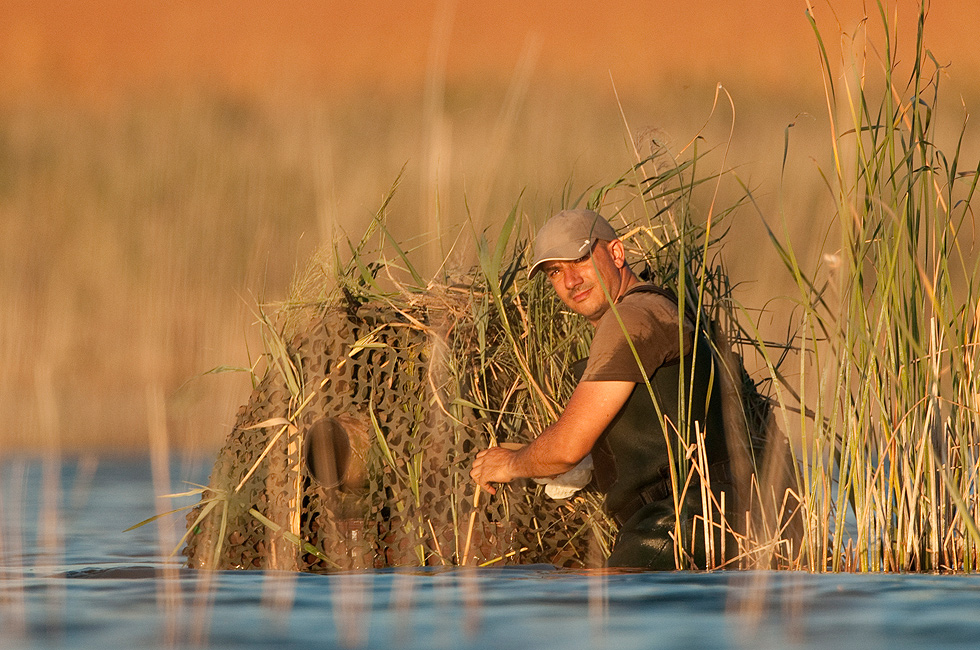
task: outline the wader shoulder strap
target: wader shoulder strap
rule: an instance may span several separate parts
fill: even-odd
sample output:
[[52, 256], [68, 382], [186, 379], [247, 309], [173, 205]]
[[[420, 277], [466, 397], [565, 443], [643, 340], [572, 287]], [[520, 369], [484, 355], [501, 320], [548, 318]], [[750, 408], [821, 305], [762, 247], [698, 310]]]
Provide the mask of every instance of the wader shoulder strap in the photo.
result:
[[[676, 293], [669, 289], [647, 282], [640, 282], [629, 289], [618, 298], [617, 303], [621, 301], [628, 296], [635, 293], [653, 293], [665, 297], [675, 304], [680, 304]], [[692, 323], [696, 322], [695, 313], [692, 305], [686, 302], [685, 305], [685, 314]]]

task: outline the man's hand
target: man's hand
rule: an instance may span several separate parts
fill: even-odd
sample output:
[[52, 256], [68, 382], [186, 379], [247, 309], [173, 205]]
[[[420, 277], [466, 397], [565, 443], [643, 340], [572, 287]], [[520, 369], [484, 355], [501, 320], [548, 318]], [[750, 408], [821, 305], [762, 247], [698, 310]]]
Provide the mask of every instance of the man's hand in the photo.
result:
[[492, 487], [489, 483], [505, 483], [517, 478], [512, 469], [512, 461], [517, 452], [501, 447], [491, 447], [477, 453], [470, 474], [471, 478], [482, 488], [492, 494], [496, 494], [496, 488]]

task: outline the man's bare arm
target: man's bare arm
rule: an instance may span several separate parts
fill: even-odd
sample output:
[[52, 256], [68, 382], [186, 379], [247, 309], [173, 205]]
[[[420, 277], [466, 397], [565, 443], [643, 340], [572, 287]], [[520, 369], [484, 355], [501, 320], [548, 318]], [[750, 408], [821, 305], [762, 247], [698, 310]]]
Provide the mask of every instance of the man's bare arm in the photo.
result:
[[589, 453], [597, 440], [626, 402], [635, 386], [634, 382], [586, 381], [578, 384], [559, 420], [547, 428], [531, 443], [517, 451], [495, 447], [478, 452], [470, 474], [474, 481], [492, 494], [496, 491], [489, 483], [504, 483], [517, 478], [538, 478], [555, 476], [571, 469]]

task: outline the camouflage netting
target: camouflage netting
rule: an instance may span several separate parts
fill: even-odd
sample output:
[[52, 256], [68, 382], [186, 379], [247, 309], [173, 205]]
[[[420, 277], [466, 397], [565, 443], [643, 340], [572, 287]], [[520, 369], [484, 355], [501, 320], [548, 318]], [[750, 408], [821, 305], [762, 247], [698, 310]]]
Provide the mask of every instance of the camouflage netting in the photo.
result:
[[187, 518], [190, 534], [184, 553], [190, 567], [283, 569], [306, 571], [493, 562], [546, 563], [575, 567], [600, 566], [605, 558], [610, 526], [598, 508], [599, 500], [587, 491], [565, 502], [552, 501], [534, 482], [517, 482], [473, 507], [474, 486], [467, 473], [475, 451], [488, 445], [499, 416], [479, 408], [475, 394], [497, 395], [513, 382], [511, 377], [488, 377], [471, 352], [458, 359], [460, 350], [474, 350], [477, 336], [485, 350], [494, 333], [477, 327], [466, 300], [443, 292], [442, 298], [427, 297], [407, 306], [371, 303], [308, 309], [312, 323], [287, 343], [273, 336], [269, 367], [244, 406], [214, 465], [209, 488]]

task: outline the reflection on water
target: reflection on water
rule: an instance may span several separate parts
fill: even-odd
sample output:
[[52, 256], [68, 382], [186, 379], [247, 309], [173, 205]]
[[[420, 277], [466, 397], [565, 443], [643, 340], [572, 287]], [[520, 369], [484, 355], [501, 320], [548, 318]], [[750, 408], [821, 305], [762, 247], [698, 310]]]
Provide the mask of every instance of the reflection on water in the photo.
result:
[[[245, 572], [204, 573], [181, 569], [177, 560], [160, 555], [154, 525], [123, 534], [125, 528], [155, 513], [148, 463], [130, 461], [70, 462], [45, 477], [43, 462], [7, 460], [0, 468], [0, 648], [333, 647], [396, 648], [772, 648], [973, 648], [980, 637], [980, 576], [813, 575], [786, 573], [593, 573], [561, 571], [545, 566], [442, 570], [398, 570], [322, 575]], [[208, 463], [175, 464], [171, 475], [195, 482], [205, 481]], [[178, 514], [168, 523], [179, 530], [183, 520]]]

